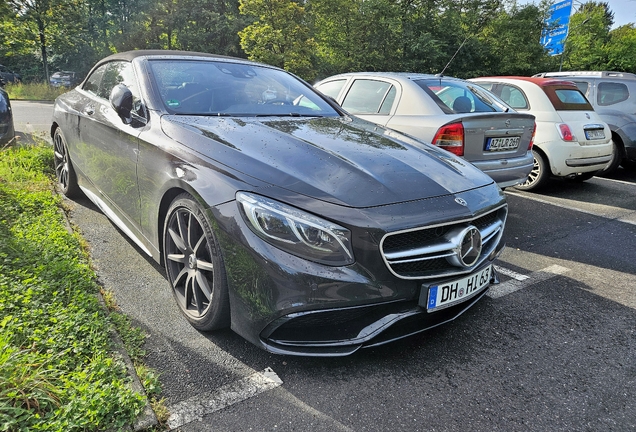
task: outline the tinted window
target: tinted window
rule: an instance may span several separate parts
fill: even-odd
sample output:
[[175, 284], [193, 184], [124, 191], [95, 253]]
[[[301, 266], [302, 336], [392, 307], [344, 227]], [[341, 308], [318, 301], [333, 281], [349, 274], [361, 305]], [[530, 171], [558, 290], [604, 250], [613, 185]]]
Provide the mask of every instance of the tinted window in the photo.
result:
[[585, 104], [586, 101], [583, 95], [580, 91], [567, 89], [559, 89], [554, 91], [561, 102], [569, 104]]
[[341, 80], [337, 80], [324, 83], [317, 87], [322, 93], [335, 99], [336, 99], [340, 91], [346, 82], [346, 78]]
[[[388, 95], [389, 91], [393, 86], [389, 83], [381, 81], [361, 79], [357, 79], [353, 83], [346, 96], [343, 102], [342, 107], [353, 114], [375, 114], [379, 113], [381, 107]], [[395, 97], [395, 93], [393, 93], [393, 98]]]
[[578, 88], [571, 86], [545, 86], [543, 89], [556, 110], [582, 110], [593, 111], [592, 107], [588, 101]]
[[528, 109], [529, 105], [528, 101], [525, 95], [522, 90], [514, 86], [505, 84], [501, 84], [500, 97], [503, 101], [511, 107], [515, 109]]
[[151, 77], [154, 81], [166, 109], [174, 114], [250, 116], [260, 115], [277, 116], [340, 116], [314, 89], [285, 71], [254, 65], [220, 61], [160, 60], [151, 60], [150, 65]]
[[107, 65], [103, 65], [98, 68], [89, 76], [84, 84], [83, 89], [86, 91], [95, 95], [98, 95], [100, 84], [103, 76], [106, 69]]
[[489, 92], [484, 88], [472, 83], [456, 80], [441, 79], [423, 80], [419, 80], [415, 81], [437, 104], [445, 113], [449, 114], [479, 112], [501, 112], [508, 109]]
[[629, 92], [627, 86], [621, 83], [603, 82], [598, 84], [597, 101], [598, 105], [605, 106], [615, 104], [627, 100], [629, 97]]

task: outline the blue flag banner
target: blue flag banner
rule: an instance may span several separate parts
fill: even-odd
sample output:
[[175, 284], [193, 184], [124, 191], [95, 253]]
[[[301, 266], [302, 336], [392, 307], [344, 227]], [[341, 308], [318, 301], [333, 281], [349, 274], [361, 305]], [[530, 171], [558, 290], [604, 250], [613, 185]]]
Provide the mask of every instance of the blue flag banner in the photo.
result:
[[558, 55], [563, 53], [565, 40], [567, 38], [569, 22], [572, 9], [573, 0], [565, 0], [553, 4], [550, 8], [550, 16], [545, 22], [544, 30], [541, 39], [541, 43], [548, 51], [549, 55]]

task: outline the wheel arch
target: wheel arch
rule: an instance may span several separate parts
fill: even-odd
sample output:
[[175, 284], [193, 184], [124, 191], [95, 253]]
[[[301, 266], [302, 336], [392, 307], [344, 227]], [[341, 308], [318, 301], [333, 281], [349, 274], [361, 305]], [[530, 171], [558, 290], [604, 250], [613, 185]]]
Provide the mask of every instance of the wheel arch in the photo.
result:
[[166, 191], [162, 197], [158, 210], [157, 221], [157, 243], [159, 251], [159, 262], [161, 266], [165, 267], [164, 249], [163, 238], [163, 233], [165, 221], [169, 207], [176, 197], [184, 193], [194, 196], [191, 191], [189, 191], [181, 187], [173, 187]]
[[621, 154], [619, 155], [620, 159], [622, 159], [626, 157], [625, 147], [623, 138], [621, 136], [616, 130], [611, 131], [612, 135], [612, 139], [613, 141], [617, 146]]
[[50, 130], [50, 134], [51, 138], [53, 138], [56, 130], [59, 128], [59, 124], [58, 123], [54, 121], [51, 126]]

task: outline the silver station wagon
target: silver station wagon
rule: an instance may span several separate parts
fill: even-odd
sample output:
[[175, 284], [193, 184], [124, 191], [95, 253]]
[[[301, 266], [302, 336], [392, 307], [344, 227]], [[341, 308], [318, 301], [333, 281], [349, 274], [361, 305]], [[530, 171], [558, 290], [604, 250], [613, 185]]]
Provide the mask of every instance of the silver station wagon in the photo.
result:
[[525, 182], [533, 166], [532, 146], [535, 125], [534, 116], [516, 112], [492, 94], [473, 83], [456, 78], [432, 75], [401, 73], [365, 73], [338, 74], [318, 82], [315, 87], [324, 94], [333, 98], [350, 114], [389, 128], [405, 133], [445, 149], [467, 160], [494, 179], [501, 188], [514, 186]]

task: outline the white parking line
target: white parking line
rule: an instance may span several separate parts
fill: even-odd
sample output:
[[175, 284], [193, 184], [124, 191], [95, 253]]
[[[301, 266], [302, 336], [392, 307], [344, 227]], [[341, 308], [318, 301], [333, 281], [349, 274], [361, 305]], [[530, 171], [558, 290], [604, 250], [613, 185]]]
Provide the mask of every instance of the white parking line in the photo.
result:
[[621, 180], [614, 179], [601, 177], [594, 177], [595, 180], [599, 180], [608, 182], [612, 182], [626, 185], [633, 186], [634, 184], [633, 182], [629, 182]]
[[[601, 204], [594, 204], [593, 206], [595, 210], [585, 210], [573, 205], [568, 205], [551, 201], [528, 195], [524, 195], [506, 190], [506, 194], [518, 197], [523, 198], [550, 205], [595, 216], [614, 220], [625, 223], [636, 225], [636, 220], [634, 211], [624, 209], [619, 207], [609, 206]], [[564, 199], [560, 200], [564, 202], [568, 202], [571, 200]]]
[[174, 429], [196, 420], [200, 420], [203, 416], [222, 409], [226, 407], [282, 385], [282, 381], [274, 371], [270, 368], [266, 368], [264, 371], [255, 373], [247, 377], [219, 388], [213, 393], [206, 393], [187, 399], [167, 408], [171, 414], [167, 422], [170, 429]]
[[492, 298], [496, 299], [512, 293], [532, 285], [552, 278], [559, 275], [563, 274], [570, 269], [557, 265], [554, 265], [532, 273], [524, 280], [520, 280], [514, 279], [491, 287], [487, 295]]
[[520, 274], [513, 271], [509, 269], [505, 268], [495, 265], [494, 267], [497, 272], [504, 275], [508, 276], [518, 281], [523, 281], [529, 278], [529, 276]]

